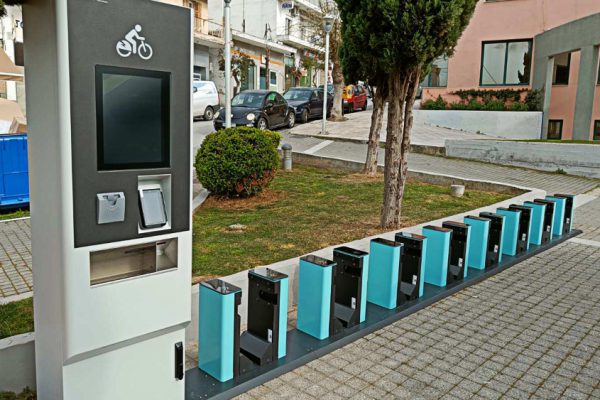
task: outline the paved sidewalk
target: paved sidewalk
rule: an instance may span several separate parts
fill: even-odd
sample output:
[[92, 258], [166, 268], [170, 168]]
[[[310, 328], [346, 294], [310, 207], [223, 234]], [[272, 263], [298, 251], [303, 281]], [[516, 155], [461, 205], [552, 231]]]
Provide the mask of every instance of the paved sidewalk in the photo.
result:
[[[417, 399], [600, 399], [600, 246], [579, 244], [572, 240], [523, 262], [512, 268], [443, 300], [402, 320], [248, 392], [237, 399], [400, 399], [404, 398]], [[600, 199], [577, 210], [576, 225], [586, 229], [600, 227]]]
[[[412, 132], [412, 144], [417, 145], [439, 147], [444, 147], [446, 139], [497, 139], [496, 137], [440, 127], [426, 124], [415, 121]], [[367, 142], [371, 123], [372, 108], [367, 110], [344, 115], [349, 119], [347, 121], [339, 122], [328, 122], [326, 139], [347, 139]], [[316, 120], [305, 124], [298, 124], [289, 132], [296, 135], [306, 135], [310, 136], [319, 135], [321, 131], [321, 120]], [[385, 143], [386, 135], [387, 113], [384, 113], [384, 118], [380, 141]]]
[[[600, 180], [591, 179], [567, 175], [562, 175], [515, 167], [502, 166], [494, 164], [455, 159], [412, 153], [409, 156], [409, 169], [437, 174], [450, 175], [468, 179], [497, 182], [545, 190], [550, 193], [563, 192], [577, 194], [584, 193], [593, 189], [600, 184]], [[365, 162], [367, 148], [365, 144], [342, 142], [335, 142], [325, 139], [310, 137], [299, 137], [285, 134], [283, 142], [292, 144], [294, 151], [329, 158], [335, 158], [360, 162]], [[384, 149], [379, 150], [379, 164], [384, 165]]]
[[0, 221], [0, 298], [4, 298], [27, 293], [33, 290], [31, 256], [30, 218], [24, 218], [22, 219], [4, 221]]

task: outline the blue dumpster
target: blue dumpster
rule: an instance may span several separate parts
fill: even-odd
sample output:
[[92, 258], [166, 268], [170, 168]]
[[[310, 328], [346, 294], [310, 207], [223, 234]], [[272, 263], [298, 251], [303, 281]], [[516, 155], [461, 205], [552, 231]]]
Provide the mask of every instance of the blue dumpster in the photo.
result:
[[22, 134], [16, 135], [0, 135], [0, 208], [15, 208], [28, 205], [29, 201], [28, 162], [27, 139], [27, 135]]

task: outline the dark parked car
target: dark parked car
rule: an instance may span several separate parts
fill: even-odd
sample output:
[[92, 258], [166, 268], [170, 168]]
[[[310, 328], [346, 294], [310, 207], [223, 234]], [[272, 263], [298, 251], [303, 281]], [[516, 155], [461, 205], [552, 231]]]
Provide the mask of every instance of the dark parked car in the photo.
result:
[[[334, 94], [334, 85], [331, 83], [327, 84], [328, 96], [333, 96]], [[325, 85], [320, 85], [319, 88], [321, 90], [323, 90], [324, 86]]]
[[[296, 119], [304, 123], [308, 121], [309, 119], [322, 116], [323, 112], [323, 93], [322, 89], [299, 87], [290, 88], [283, 96], [294, 109], [295, 113]], [[328, 96], [328, 114], [329, 116], [333, 101], [332, 96]]]
[[[264, 90], [252, 90], [250, 91], [245, 91], [235, 96], [232, 100], [232, 116], [231, 120], [232, 126], [253, 126], [263, 130], [266, 129], [272, 129], [285, 126], [292, 128], [295, 123], [295, 115], [294, 110], [280, 94], [276, 92]], [[225, 123], [225, 109], [221, 108], [214, 116], [214, 126], [216, 130], [224, 129]]]

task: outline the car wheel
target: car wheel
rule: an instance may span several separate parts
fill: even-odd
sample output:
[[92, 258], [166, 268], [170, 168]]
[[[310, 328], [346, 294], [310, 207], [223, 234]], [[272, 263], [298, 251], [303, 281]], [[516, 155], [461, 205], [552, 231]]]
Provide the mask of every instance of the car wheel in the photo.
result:
[[309, 118], [309, 113], [307, 109], [304, 109], [301, 115], [301, 122], [303, 123], [307, 123]]
[[265, 118], [261, 117], [260, 117], [257, 122], [257, 128], [261, 130], [267, 130], [268, 128], [268, 124]]
[[295, 126], [295, 113], [291, 112], [290, 112], [288, 117], [288, 121], [287, 126], [290, 130], [291, 129]]
[[204, 120], [209, 121], [213, 119], [214, 115], [214, 111], [212, 107], [208, 106], [205, 110], [204, 115]]
[[353, 113], [354, 111], [354, 103], [349, 103], [348, 106], [348, 113]]

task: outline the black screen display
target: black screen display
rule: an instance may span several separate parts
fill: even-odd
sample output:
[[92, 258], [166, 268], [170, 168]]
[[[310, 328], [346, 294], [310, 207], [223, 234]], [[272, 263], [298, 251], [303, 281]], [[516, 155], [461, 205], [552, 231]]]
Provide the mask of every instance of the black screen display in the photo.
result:
[[96, 90], [98, 165], [98, 170], [111, 170], [170, 167], [169, 137], [169, 114], [170, 74], [165, 72], [103, 66], [96, 66]]

